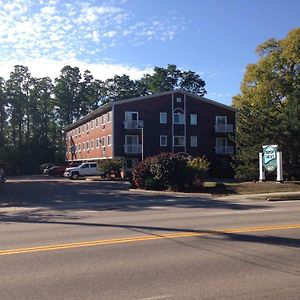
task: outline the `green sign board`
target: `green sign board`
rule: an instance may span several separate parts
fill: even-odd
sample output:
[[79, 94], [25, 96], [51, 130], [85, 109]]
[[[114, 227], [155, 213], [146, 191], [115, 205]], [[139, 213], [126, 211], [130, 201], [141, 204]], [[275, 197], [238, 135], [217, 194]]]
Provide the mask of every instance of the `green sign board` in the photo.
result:
[[277, 167], [277, 145], [265, 145], [267, 146], [263, 146], [263, 165], [266, 170], [270, 172], [274, 171]]

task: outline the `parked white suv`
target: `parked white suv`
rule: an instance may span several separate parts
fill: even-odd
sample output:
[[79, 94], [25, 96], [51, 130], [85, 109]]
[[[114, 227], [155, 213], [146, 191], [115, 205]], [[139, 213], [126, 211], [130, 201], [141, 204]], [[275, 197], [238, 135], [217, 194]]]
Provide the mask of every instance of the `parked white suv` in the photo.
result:
[[76, 167], [66, 168], [65, 173], [64, 171], [64, 176], [75, 180], [79, 178], [81, 176], [89, 176], [98, 175], [99, 173], [97, 169], [97, 164], [95, 163], [82, 163], [82, 164]]

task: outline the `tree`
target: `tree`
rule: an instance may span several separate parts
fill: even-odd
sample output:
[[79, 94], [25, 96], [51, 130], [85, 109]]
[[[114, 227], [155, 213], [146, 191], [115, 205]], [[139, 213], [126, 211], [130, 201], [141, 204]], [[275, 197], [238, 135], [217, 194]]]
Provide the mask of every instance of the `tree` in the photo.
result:
[[18, 65], [14, 67], [14, 72], [11, 72], [10, 77], [6, 83], [6, 95], [8, 103], [8, 112], [10, 120], [11, 138], [14, 146], [21, 146], [23, 141], [25, 131], [24, 128], [24, 124], [26, 127], [26, 141], [28, 144], [30, 133], [30, 128], [29, 124], [30, 120], [29, 107], [29, 98], [30, 78], [30, 74], [27, 67]]
[[187, 91], [203, 96], [206, 94], [205, 86], [205, 82], [201, 79], [199, 75], [192, 71], [182, 71], [178, 69], [176, 65], [170, 64], [166, 67], [168, 68], [155, 67], [152, 75], [148, 74], [144, 75], [140, 81], [142, 85], [146, 89], [146, 93], [150, 94], [157, 93], [179, 89]]
[[262, 44], [257, 47], [257, 52], [260, 58], [257, 63], [248, 65], [241, 86], [241, 93], [233, 98], [233, 106], [238, 109], [237, 120], [237, 131], [236, 140], [237, 148], [236, 167], [237, 175], [241, 177], [254, 177], [258, 172], [258, 165], [257, 156], [263, 144], [278, 144], [283, 151], [284, 169], [288, 171], [289, 175], [293, 174], [299, 176], [300, 173], [295, 174], [295, 166], [300, 166], [299, 154], [300, 150], [299, 143], [300, 130], [299, 115], [296, 111], [299, 111], [300, 73], [300, 27], [289, 32], [288, 36], [284, 39], [280, 40], [271, 39]]
[[112, 78], [111, 79], [107, 79], [103, 84], [102, 104], [108, 103], [108, 102], [127, 99], [142, 96], [139, 81], [135, 81], [130, 79], [131, 78], [127, 75], [123, 74], [122, 76], [116, 75]]
[[81, 116], [80, 111], [80, 105], [81, 107], [80, 98], [80, 86], [81, 76], [79, 68], [69, 66], [65, 66], [61, 71], [61, 75], [55, 79], [55, 85], [54, 89], [55, 101], [57, 108], [59, 120], [62, 128], [74, 122]]

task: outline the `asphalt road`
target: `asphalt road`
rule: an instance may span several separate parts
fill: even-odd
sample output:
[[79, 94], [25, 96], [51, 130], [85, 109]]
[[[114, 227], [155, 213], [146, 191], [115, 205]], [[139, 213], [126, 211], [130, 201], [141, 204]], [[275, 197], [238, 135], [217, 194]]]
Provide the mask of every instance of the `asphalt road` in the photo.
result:
[[300, 299], [300, 201], [275, 202], [210, 199], [198, 197], [178, 197], [174, 195], [162, 195], [134, 193], [123, 183], [93, 182], [61, 180], [40, 177], [9, 180], [0, 189], [0, 299], [222, 299]]

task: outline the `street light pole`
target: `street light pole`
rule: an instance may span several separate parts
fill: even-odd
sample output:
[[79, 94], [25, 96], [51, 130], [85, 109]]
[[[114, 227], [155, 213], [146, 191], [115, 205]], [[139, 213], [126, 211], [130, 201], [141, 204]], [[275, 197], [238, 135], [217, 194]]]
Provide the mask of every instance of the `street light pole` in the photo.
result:
[[142, 138], [141, 150], [142, 154], [141, 152], [141, 159], [143, 162], [144, 158], [144, 131], [142, 126], [141, 129], [141, 140]]

